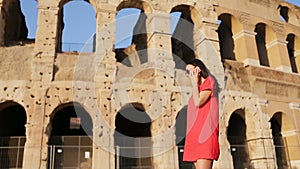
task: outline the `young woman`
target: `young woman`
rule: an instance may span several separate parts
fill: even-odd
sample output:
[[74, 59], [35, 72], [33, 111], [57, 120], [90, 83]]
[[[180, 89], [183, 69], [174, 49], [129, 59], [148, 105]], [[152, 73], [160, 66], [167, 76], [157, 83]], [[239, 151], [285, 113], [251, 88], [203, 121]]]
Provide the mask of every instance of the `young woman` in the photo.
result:
[[183, 161], [194, 162], [196, 169], [211, 169], [213, 165], [213, 160], [218, 160], [220, 151], [219, 146], [218, 136], [219, 132], [218, 97], [216, 80], [212, 76], [207, 68], [201, 60], [195, 59], [186, 65], [186, 71], [191, 80], [193, 92], [191, 97], [188, 103], [187, 118], [187, 131], [185, 143]]

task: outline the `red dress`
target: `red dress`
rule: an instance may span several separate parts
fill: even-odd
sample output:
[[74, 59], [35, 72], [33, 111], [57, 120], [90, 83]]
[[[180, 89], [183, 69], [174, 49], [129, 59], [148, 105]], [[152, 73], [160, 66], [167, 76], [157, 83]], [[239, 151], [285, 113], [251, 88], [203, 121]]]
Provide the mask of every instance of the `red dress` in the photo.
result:
[[209, 75], [200, 86], [199, 89], [200, 92], [204, 90], [211, 90], [212, 92], [208, 101], [201, 107], [196, 107], [192, 96], [189, 100], [187, 112], [187, 127], [185, 144], [184, 149], [183, 161], [188, 161], [193, 162], [199, 159], [205, 159], [218, 160], [220, 152], [219, 145], [218, 137], [219, 133], [219, 114], [218, 100], [216, 90], [215, 80]]

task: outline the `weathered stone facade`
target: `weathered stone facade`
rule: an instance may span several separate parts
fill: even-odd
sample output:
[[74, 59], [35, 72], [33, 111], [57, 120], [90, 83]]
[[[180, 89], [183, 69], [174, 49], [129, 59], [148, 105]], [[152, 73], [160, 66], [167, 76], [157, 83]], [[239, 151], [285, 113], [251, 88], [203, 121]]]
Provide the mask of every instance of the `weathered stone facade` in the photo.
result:
[[[191, 87], [181, 64], [187, 61], [185, 54], [192, 50], [198, 58], [204, 61], [218, 81], [220, 89], [220, 134], [221, 152], [220, 159], [214, 163], [214, 168], [278, 168], [300, 168], [300, 136], [299, 132], [300, 108], [300, 77], [297, 70], [300, 66], [300, 8], [280, 0], [200, 0], [148, 1], [130, 0], [126, 1], [110, 0], [90, 0], [89, 3], [95, 8], [97, 25], [95, 45], [95, 52], [91, 53], [61, 52], [61, 9], [69, 0], [38, 0], [38, 27], [35, 42], [29, 41], [23, 38], [27, 31], [24, 25], [24, 19], [19, 11], [18, 0], [0, 0], [0, 73], [0, 111], [12, 105], [18, 105], [24, 108], [26, 115], [26, 139], [23, 160], [23, 169], [49, 169], [49, 143], [54, 127], [52, 123], [57, 112], [73, 104], [85, 109], [91, 119], [92, 125], [92, 158], [82, 162], [92, 164], [86, 168], [103, 169], [114, 169], [117, 165], [115, 153], [115, 132], [118, 128], [118, 114], [129, 107], [136, 107], [147, 114], [143, 115], [150, 119], [149, 126], [145, 127], [150, 130], [147, 136], [151, 150], [150, 167], [157, 169], [179, 169], [176, 128], [180, 127], [178, 117], [180, 112], [184, 112], [191, 93]], [[132, 46], [120, 51], [114, 50], [115, 36], [115, 17], [118, 11], [125, 8], [140, 8], [144, 16], [134, 30], [136, 35]], [[181, 11], [190, 22], [185, 26], [191, 25], [191, 32], [180, 32], [179, 27], [173, 37], [170, 32], [170, 12]], [[243, 160], [238, 160], [234, 152], [242, 153]], [[180, 48], [180, 41], [190, 48]], [[182, 40], [185, 35], [193, 39]]]

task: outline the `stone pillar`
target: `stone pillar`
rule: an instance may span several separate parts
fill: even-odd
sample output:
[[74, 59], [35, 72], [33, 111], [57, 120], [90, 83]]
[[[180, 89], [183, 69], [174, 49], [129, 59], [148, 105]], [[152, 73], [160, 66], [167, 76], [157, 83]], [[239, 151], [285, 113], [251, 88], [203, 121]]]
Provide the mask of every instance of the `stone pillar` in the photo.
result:
[[267, 48], [270, 66], [270, 67], [275, 68], [282, 71], [290, 73], [291, 71], [290, 61], [287, 49], [287, 43], [284, 36], [278, 33], [276, 33], [274, 39], [270, 40], [271, 39], [267, 38], [266, 48]]
[[107, 58], [108, 53], [113, 53], [115, 43], [116, 23], [116, 14], [115, 10], [116, 8], [115, 6], [105, 5], [102, 9], [98, 9], [97, 14], [97, 26], [96, 31], [97, 29], [96, 36], [96, 55], [102, 59], [106, 59], [104, 60], [110, 62], [115, 62], [115, 58], [111, 56], [112, 57]]
[[153, 92], [152, 96], [150, 96], [150, 100], [152, 100], [151, 107], [147, 112], [150, 117], [152, 122], [151, 125], [152, 152], [152, 163], [153, 169], [178, 169], [178, 160], [176, 142], [175, 129], [173, 125], [174, 123], [174, 116], [172, 113], [171, 102], [170, 100], [171, 96], [170, 92], [165, 92], [162, 90], [157, 90]]
[[95, 132], [93, 138], [93, 164], [93, 169], [105, 168], [108, 169], [115, 169], [115, 160], [116, 162], [115, 155], [115, 150], [113, 138], [113, 135], [109, 133], [113, 133], [113, 131], [112, 131], [104, 125], [105, 126], [101, 128], [99, 125], [100, 128], [95, 128], [93, 132]]
[[178, 158], [177, 153], [178, 155], [178, 152], [176, 144], [176, 139], [175, 132], [174, 128], [170, 128], [167, 126], [168, 124], [166, 120], [158, 119], [160, 120], [156, 120], [151, 124], [152, 136], [152, 165], [154, 169], [168, 169], [166, 168], [178, 169], [179, 167]]
[[147, 15], [147, 19], [146, 23], [148, 35], [148, 62], [153, 63], [157, 68], [162, 69], [167, 72], [166, 68], [174, 67], [175, 65], [172, 55], [171, 35], [170, 32], [170, 15], [167, 13], [160, 11], [156, 11], [151, 14], [145, 14]]
[[[274, 155], [274, 148], [271, 128], [269, 120], [270, 120], [270, 117], [264, 112], [263, 111], [257, 112], [258, 116], [253, 116], [254, 111], [260, 110], [258, 109], [252, 109], [251, 112], [245, 112], [246, 118], [245, 116], [247, 127], [247, 131], [246, 136], [247, 140], [247, 144], [249, 152], [249, 156], [250, 164], [255, 168], [275, 168], [276, 162]], [[261, 105], [261, 110], [266, 110], [266, 106], [268, 105], [268, 100], [258, 98], [257, 103]]]
[[29, 105], [27, 111], [28, 112], [26, 128], [26, 143], [24, 149], [23, 164], [23, 168], [26, 169], [36, 168], [37, 169], [46, 169], [47, 165], [47, 156], [43, 156], [43, 149], [45, 150], [46, 149], [42, 147], [48, 147], [46, 146], [48, 145], [43, 143], [44, 130], [43, 125], [44, 127], [44, 120], [45, 100], [45, 95], [44, 97], [45, 91], [46, 91], [44, 87], [42, 87], [40, 83], [36, 83], [34, 84], [30, 84], [31, 88], [31, 89], [28, 93], [28, 98], [32, 98], [32, 100]]
[[206, 65], [210, 71], [216, 78], [219, 84], [219, 88], [223, 88], [224, 84], [224, 71], [219, 50], [219, 48], [218, 35], [216, 31], [218, 27], [217, 22], [211, 18], [203, 18], [202, 22], [201, 29], [200, 29], [196, 27], [194, 29], [194, 43], [195, 47], [194, 48], [196, 56], [198, 56]]
[[253, 134], [253, 137], [249, 136], [249, 133], [247, 136], [247, 141], [249, 153], [249, 158], [251, 166], [255, 168], [275, 168], [276, 164], [276, 160], [274, 158], [274, 147], [272, 137], [271, 139], [269, 135], [267, 138], [265, 138], [261, 136], [260, 135], [261, 130], [247, 132]]
[[[96, 66], [95, 79], [97, 94], [99, 91], [99, 96], [98, 100], [101, 107], [99, 107], [100, 111], [98, 117], [106, 117], [105, 114], [110, 114], [112, 110], [107, 100], [110, 96], [111, 92], [112, 78], [115, 68], [116, 68], [115, 63], [116, 62], [114, 50], [116, 25], [116, 7], [108, 4], [102, 4], [100, 9], [97, 10], [97, 21], [96, 44], [96, 53], [94, 61]], [[113, 133], [111, 124], [106, 123], [110, 120], [97, 119], [95, 123], [94, 136], [93, 161], [93, 169], [104, 168], [111, 169], [115, 169], [115, 154]], [[106, 107], [104, 109], [102, 105]], [[106, 159], [104, 161], [101, 159]]]
[[237, 61], [241, 61], [245, 64], [247, 65], [258, 66], [260, 65], [259, 60], [258, 52], [256, 46], [256, 42], [255, 37], [257, 33], [250, 29], [244, 27], [240, 32], [234, 34], [233, 37], [234, 40], [235, 48], [234, 50]]
[[53, 78], [53, 67], [54, 59], [56, 52], [57, 32], [58, 14], [59, 8], [57, 7], [51, 7], [39, 5], [38, 10], [38, 23], [37, 34], [35, 42], [35, 47], [33, 55], [32, 68], [32, 74], [31, 79], [34, 81], [43, 81], [48, 82], [52, 80]]
[[298, 72], [300, 72], [300, 50], [296, 50], [295, 52], [294, 50], [294, 54], [296, 65]]
[[[220, 116], [219, 131], [219, 135], [220, 153], [219, 160], [214, 162], [214, 168], [219, 169], [230, 168], [234, 168], [233, 165], [232, 157], [230, 147], [231, 147], [229, 141], [228, 143], [227, 134], [227, 127], [228, 121], [226, 120], [225, 119], [226, 116], [231, 114], [232, 113], [224, 109], [224, 111], [221, 117]], [[229, 97], [231, 96], [227, 96], [225, 97]]]

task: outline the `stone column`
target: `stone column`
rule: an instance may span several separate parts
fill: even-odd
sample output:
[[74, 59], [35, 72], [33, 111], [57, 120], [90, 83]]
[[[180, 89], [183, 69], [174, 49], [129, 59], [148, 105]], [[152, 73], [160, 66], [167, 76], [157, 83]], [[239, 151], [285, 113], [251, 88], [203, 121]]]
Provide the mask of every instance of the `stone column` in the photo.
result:
[[220, 88], [223, 88], [224, 84], [224, 71], [219, 50], [219, 48], [218, 35], [216, 31], [218, 27], [217, 23], [218, 22], [213, 19], [208, 17], [204, 17], [202, 21], [201, 29], [195, 27], [194, 30], [194, 42], [195, 48], [194, 46], [196, 56], [197, 56], [203, 61], [210, 71], [216, 78], [218, 82]]
[[[247, 140], [247, 144], [249, 152], [249, 156], [250, 164], [255, 168], [275, 168], [276, 161], [274, 158], [274, 148], [272, 136], [272, 133], [269, 121], [270, 119], [266, 112], [261, 111], [257, 112], [258, 116], [254, 117], [253, 116], [254, 111], [260, 110], [258, 109], [251, 109], [252, 113], [248, 112], [245, 112], [246, 118], [245, 116], [247, 127], [247, 135], [246, 133]], [[268, 104], [268, 100], [262, 99], [258, 99], [257, 103], [260, 104], [260, 109], [266, 111], [266, 107]]]
[[[99, 6], [102, 8], [97, 10], [97, 21], [96, 44], [96, 53], [94, 61], [96, 66], [95, 79], [96, 89], [99, 96], [98, 101], [100, 102], [97, 104], [101, 105], [99, 113], [101, 113], [98, 117], [106, 117], [105, 114], [111, 114], [112, 110], [107, 100], [110, 96], [111, 92], [112, 78], [115, 68], [115, 62], [116, 62], [114, 50], [116, 25], [116, 7], [112, 5], [107, 4], [103, 4]], [[97, 119], [95, 123], [94, 135], [93, 162], [93, 169], [104, 168], [111, 169], [115, 169], [115, 156], [114, 143], [112, 127], [107, 123], [108, 119], [105, 120], [101, 119]], [[103, 108], [102, 105], [105, 105], [106, 108]]]
[[257, 33], [250, 29], [244, 27], [240, 32], [234, 34], [233, 36], [235, 47], [234, 51], [235, 53], [236, 59], [243, 62], [247, 65], [258, 66], [260, 65], [259, 60], [258, 52], [257, 50], [255, 37]]
[[[275, 164], [276, 160], [274, 158], [274, 149], [272, 137], [271, 139], [270, 136], [266, 137], [260, 136], [261, 129], [260, 131], [256, 130], [247, 132], [253, 134], [253, 137], [250, 138], [249, 134], [247, 136], [247, 141], [249, 153], [249, 158], [251, 166], [255, 168], [275, 168]], [[268, 131], [266, 132], [270, 132], [272, 131]]]
[[154, 120], [151, 125], [152, 139], [152, 165], [154, 169], [166, 169], [168, 168], [177, 169], [179, 168], [178, 159], [178, 153], [177, 149], [176, 142], [175, 130], [169, 126], [167, 126], [171, 124], [170, 120], [164, 119], [163, 120], [161, 115], [160, 119]]
[[48, 82], [52, 80], [53, 78], [53, 67], [54, 59], [56, 52], [57, 33], [58, 15], [59, 8], [57, 7], [49, 6], [51, 7], [40, 5], [39, 4], [38, 11], [38, 23], [37, 34], [35, 42], [35, 46], [33, 55], [32, 68], [32, 74], [31, 79], [34, 81], [41, 81]]
[[115, 56], [107, 56], [108, 54], [113, 53], [115, 43], [116, 23], [116, 10], [115, 12], [116, 6], [106, 5], [105, 6], [97, 11], [97, 26], [96, 31], [97, 29], [96, 36], [96, 48], [95, 46], [96, 51], [96, 55], [107, 62], [114, 62], [115, 60]]
[[267, 48], [270, 66], [270, 67], [275, 68], [282, 71], [290, 73], [291, 71], [290, 61], [287, 49], [287, 42], [285, 39], [284, 35], [278, 34], [280, 33], [275, 33], [275, 38], [271, 40], [267, 38], [266, 48]]
[[26, 129], [26, 143], [24, 149], [23, 164], [23, 168], [26, 169], [36, 168], [37, 169], [46, 169], [47, 165], [47, 156], [43, 155], [44, 151], [42, 150], [47, 150], [47, 144], [44, 144], [43, 139], [45, 134], [43, 133], [44, 129], [44, 125], [45, 101], [45, 93], [46, 89], [40, 85], [42, 84], [38, 82], [30, 85], [31, 89], [27, 92], [28, 98], [32, 99], [27, 109], [28, 114], [27, 119], [27, 124], [25, 125]]
[[165, 93], [160, 89], [169, 90], [168, 86], [173, 86], [174, 69], [175, 65], [172, 55], [171, 37], [170, 30], [170, 17], [169, 12], [157, 10], [150, 14], [146, 12], [147, 18], [146, 25], [148, 40], [148, 62], [149, 66], [153, 66], [155, 70], [155, 79], [157, 88], [156, 90], [157, 95], [155, 100], [161, 100], [167, 104], [163, 105], [155, 105], [155, 110], [150, 110], [148, 113], [153, 117], [151, 126], [152, 144], [152, 164], [155, 169], [159, 169], [172, 168], [177, 169], [179, 164], [175, 162], [179, 160], [174, 158], [174, 154], [177, 153], [177, 149], [175, 141], [175, 133], [168, 127], [172, 123], [167, 119], [162, 119], [164, 113], [171, 112], [168, 94]]
[[172, 55], [171, 37], [170, 30], [170, 17], [169, 13], [160, 11], [156, 11], [151, 14], [145, 14], [147, 15], [147, 19], [146, 23], [148, 36], [148, 62], [153, 63], [156, 67], [165, 71], [169, 70], [175, 66]]
[[294, 54], [296, 65], [298, 72], [300, 72], [300, 50], [296, 50], [295, 52], [294, 50]]

